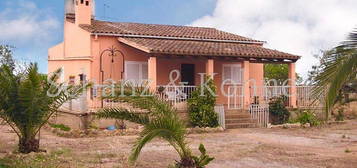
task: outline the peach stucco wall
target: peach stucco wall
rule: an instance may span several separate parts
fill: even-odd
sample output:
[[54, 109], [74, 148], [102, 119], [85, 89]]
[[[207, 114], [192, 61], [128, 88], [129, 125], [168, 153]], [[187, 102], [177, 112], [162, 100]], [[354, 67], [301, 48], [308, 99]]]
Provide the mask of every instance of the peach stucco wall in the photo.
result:
[[87, 75], [87, 79], [91, 79], [91, 75], [90, 77], [91, 71], [91, 62], [92, 61], [83, 59], [84, 60], [59, 60], [53, 61], [49, 60], [48, 63], [48, 72], [50, 73], [55, 71], [60, 68], [63, 68], [64, 72], [64, 81], [60, 81], [62, 82], [66, 82], [68, 81], [70, 76], [75, 76], [75, 79], [78, 84], [79, 80], [79, 74], [83, 74], [82, 73]]
[[[250, 63], [250, 68], [249, 72], [250, 79], [254, 79], [256, 83], [256, 86], [263, 86], [264, 82], [264, 64], [260, 63]], [[250, 86], [254, 85], [254, 83], [252, 82], [250, 82]]]
[[101, 78], [100, 71], [100, 57], [103, 51], [111, 47], [115, 47], [119, 52], [115, 52], [116, 56], [114, 57], [114, 61], [112, 64], [112, 58], [109, 54], [109, 52], [104, 52], [102, 59], [102, 64], [104, 72], [104, 80], [108, 79], [112, 79], [116, 81], [121, 79], [122, 74], [124, 78], [123, 56], [125, 61], [135, 61], [148, 62], [149, 55], [143, 52], [123, 44], [119, 43], [117, 37], [105, 36], [100, 36], [98, 37], [92, 36], [91, 41], [92, 39], [92, 50], [91, 48], [93, 64], [92, 65], [92, 70], [93, 68], [92, 75], [93, 79], [100, 82]]
[[52, 60], [57, 59], [63, 59], [64, 57], [64, 44], [63, 42], [53, 47], [48, 50], [48, 59]]
[[76, 24], [68, 21], [65, 21], [64, 28], [64, 54], [65, 58], [76, 57], [76, 58], [81, 57], [90, 57], [91, 55], [91, 37], [90, 33], [77, 26]]

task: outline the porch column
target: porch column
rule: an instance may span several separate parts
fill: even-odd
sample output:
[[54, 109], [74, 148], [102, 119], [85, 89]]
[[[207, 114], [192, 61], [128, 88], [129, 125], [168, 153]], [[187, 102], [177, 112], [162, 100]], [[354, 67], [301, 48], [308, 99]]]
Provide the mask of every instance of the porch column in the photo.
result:
[[289, 83], [288, 83], [290, 87], [289, 91], [290, 95], [290, 100], [289, 98], [290, 102], [289, 103], [291, 107], [296, 108], [297, 106], [297, 98], [295, 97], [297, 97], [296, 93], [297, 95], [296, 88], [296, 78], [295, 63], [289, 63], [289, 68], [288, 75]]
[[248, 109], [250, 104], [250, 81], [249, 83], [250, 75], [250, 62], [248, 61], [244, 61], [243, 64], [243, 81], [242, 81], [243, 87], [243, 91], [244, 108], [247, 109]]
[[206, 65], [206, 74], [211, 76], [212, 77], [213, 77], [214, 71], [214, 60], [212, 59], [208, 59]]
[[150, 82], [150, 87], [151, 91], [156, 91], [157, 83], [157, 57], [155, 57], [151, 56], [148, 60], [148, 78]]

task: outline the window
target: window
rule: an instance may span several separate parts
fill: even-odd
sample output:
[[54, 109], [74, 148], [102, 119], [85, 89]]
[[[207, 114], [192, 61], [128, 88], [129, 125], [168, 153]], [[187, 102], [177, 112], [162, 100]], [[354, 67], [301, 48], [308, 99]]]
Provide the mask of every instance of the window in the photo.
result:
[[70, 76], [69, 79], [69, 85], [74, 85], [75, 83], [75, 76]]
[[139, 84], [148, 79], [148, 63], [146, 62], [127, 61], [126, 61], [125, 64], [125, 80], [128, 80], [134, 83]]
[[89, 1], [86, 1], [86, 6], [89, 6]]
[[84, 2], [84, 0], [81, 0], [81, 4], [85, 3]]
[[222, 69], [223, 76], [222, 81], [223, 81], [230, 80], [225, 83], [229, 83], [240, 84], [242, 83], [242, 71], [241, 64], [224, 64], [223, 67], [223, 71]]

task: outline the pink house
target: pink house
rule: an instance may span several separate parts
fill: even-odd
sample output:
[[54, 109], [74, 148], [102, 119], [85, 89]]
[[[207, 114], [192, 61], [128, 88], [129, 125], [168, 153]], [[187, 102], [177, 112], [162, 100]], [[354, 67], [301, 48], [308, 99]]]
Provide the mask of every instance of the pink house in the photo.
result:
[[[61, 81], [79, 81], [81, 77], [85, 76], [87, 80], [95, 81], [99, 84], [108, 79], [121, 80], [121, 79], [134, 80], [151, 79], [151, 88], [156, 90], [157, 86], [166, 85], [170, 82], [169, 77], [171, 71], [178, 70], [180, 77], [176, 82], [186, 82], [186, 88], [197, 86], [202, 82], [199, 73], [205, 73], [211, 75], [215, 72], [214, 81], [218, 87], [217, 104], [229, 105], [229, 98], [223, 96], [221, 89], [227, 90], [231, 84], [226, 82], [222, 87], [222, 81], [229, 79], [242, 87], [242, 107], [247, 108], [253, 101], [251, 94], [253, 82], [245, 82], [251, 80], [255, 80], [255, 85], [264, 86], [263, 63], [285, 63], [289, 65], [289, 76], [291, 80], [295, 81], [295, 62], [301, 57], [263, 47], [264, 42], [211, 28], [167, 25], [132, 23], [112, 22], [96, 20], [92, 11], [94, 4], [94, 0], [68, 0], [66, 13], [64, 21], [64, 41], [48, 50], [48, 73], [62, 67], [64, 72]], [[296, 96], [290, 96], [290, 103], [291, 107], [296, 107]], [[293, 82], [290, 83], [289, 93], [296, 92]], [[115, 48], [113, 57], [109, 48]]]

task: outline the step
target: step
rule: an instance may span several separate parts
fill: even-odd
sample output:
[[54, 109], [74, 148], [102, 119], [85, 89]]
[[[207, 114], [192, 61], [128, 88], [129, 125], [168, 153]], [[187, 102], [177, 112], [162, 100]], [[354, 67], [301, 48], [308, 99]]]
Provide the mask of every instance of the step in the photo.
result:
[[231, 110], [227, 109], [226, 111], [225, 109], [225, 113], [248, 113], [248, 111], [246, 110]]
[[225, 122], [227, 124], [232, 124], [247, 123], [255, 123], [255, 120], [250, 118], [241, 118], [239, 119], [226, 119]]
[[256, 126], [256, 124], [254, 123], [240, 123], [238, 124], [226, 124], [226, 129], [230, 129], [243, 128], [255, 128]]
[[250, 114], [226, 114], [225, 117], [227, 119], [235, 119], [246, 118], [250, 118], [251, 117]]

